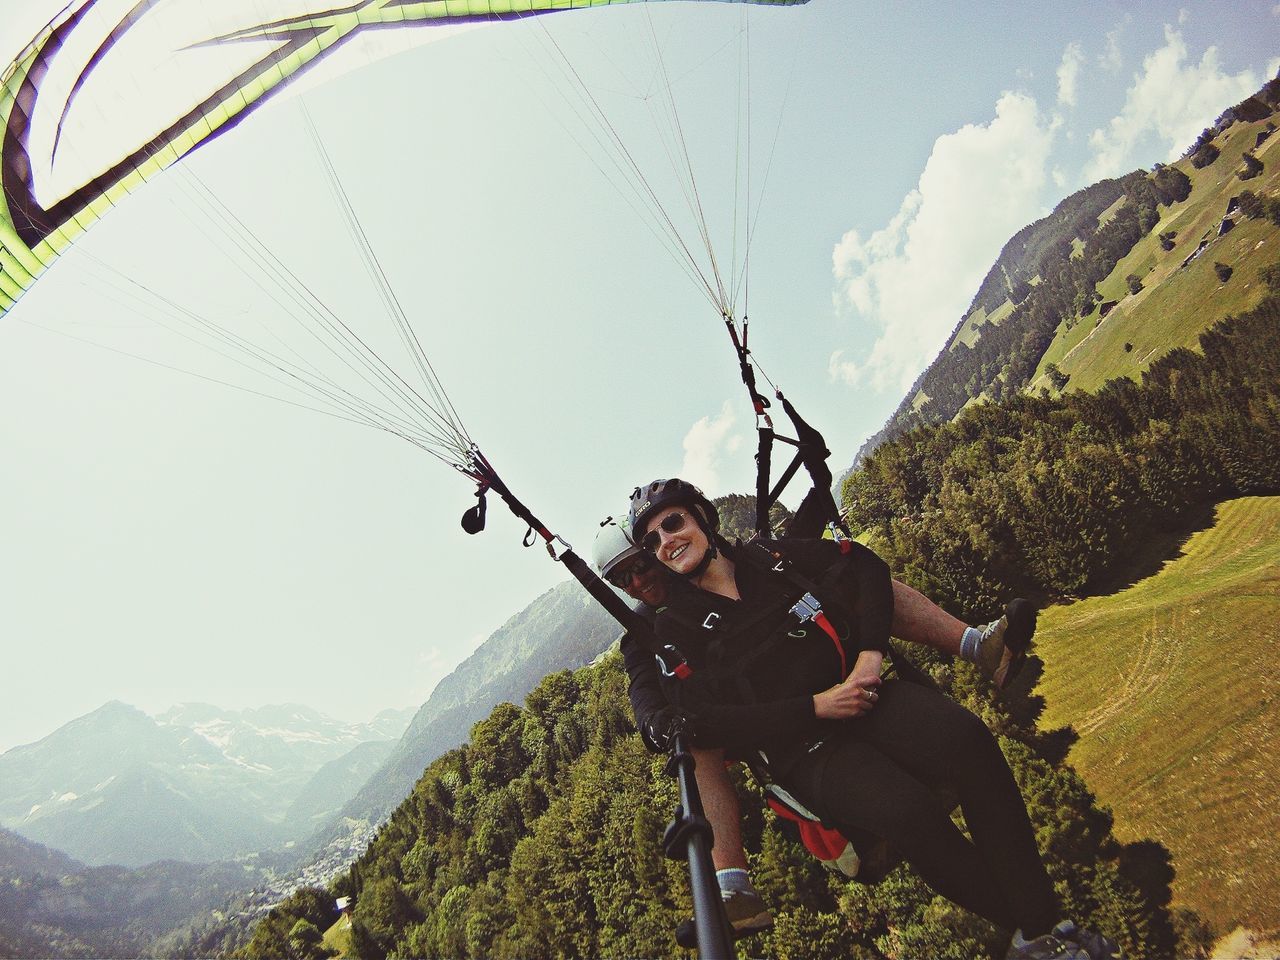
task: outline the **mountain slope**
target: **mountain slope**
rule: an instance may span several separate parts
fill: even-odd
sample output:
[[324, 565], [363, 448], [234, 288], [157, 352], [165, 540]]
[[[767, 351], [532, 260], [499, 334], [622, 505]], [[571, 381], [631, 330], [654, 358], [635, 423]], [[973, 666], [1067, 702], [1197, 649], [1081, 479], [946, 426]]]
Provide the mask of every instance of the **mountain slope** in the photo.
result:
[[[1198, 348], [1198, 334], [1222, 318], [1250, 310], [1266, 293], [1258, 275], [1264, 267], [1280, 258], [1280, 230], [1266, 219], [1249, 219], [1233, 204], [1245, 190], [1272, 197], [1280, 193], [1280, 137], [1268, 136], [1259, 148], [1257, 140], [1275, 120], [1270, 118], [1252, 123], [1235, 122], [1211, 141], [1220, 151], [1218, 159], [1198, 170], [1188, 157], [1170, 166], [1187, 174], [1193, 189], [1185, 202], [1163, 209], [1163, 216], [1098, 286], [1100, 304], [1083, 317], [1063, 321], [1040, 362], [1030, 388], [1054, 387], [1044, 371], [1053, 362], [1070, 378], [1069, 389], [1094, 390], [1115, 376], [1136, 377], [1160, 356], [1177, 347]], [[1265, 167], [1260, 175], [1243, 181], [1239, 176], [1245, 151], [1253, 152]], [[1221, 263], [1233, 268], [1230, 278], [1221, 281], [1214, 265]], [[1125, 278], [1136, 276], [1143, 287], [1132, 295]], [[1110, 302], [1116, 305], [1101, 317], [1101, 305]]]
[[[1280, 83], [1272, 81], [1254, 96], [1225, 112], [1181, 161], [1094, 184], [1061, 202], [1051, 215], [1024, 228], [1008, 242], [940, 354], [919, 377], [881, 431], [866, 441], [854, 460], [855, 470], [877, 446], [919, 425], [951, 421], [968, 404], [1030, 390], [1095, 389], [1117, 376], [1135, 377], [1162, 356], [1179, 347], [1197, 348], [1199, 334], [1226, 316], [1253, 308], [1264, 296], [1258, 273], [1277, 256], [1276, 223], [1248, 219], [1231, 204], [1245, 189], [1272, 198], [1280, 191], [1280, 139], [1271, 135], [1280, 101]], [[1244, 180], [1246, 152], [1262, 165], [1259, 173]], [[1228, 281], [1219, 278], [1219, 262], [1235, 270]]]
[[156, 863], [140, 869], [113, 867], [90, 867], [0, 828], [0, 956], [16, 958], [67, 957], [137, 957], [146, 955], [156, 937], [193, 915], [209, 915], [236, 889], [262, 879], [266, 865], [252, 862], [199, 865], [171, 862]]
[[302, 837], [308, 836], [339, 812], [384, 764], [397, 744], [395, 740], [365, 742], [354, 748], [343, 756], [324, 765], [298, 793], [287, 813], [286, 820], [292, 835]]
[[[156, 718], [117, 701], [70, 722], [38, 742], [14, 748], [0, 756], [0, 824], [91, 863], [136, 865], [162, 859], [209, 861], [247, 853], [308, 834], [315, 823], [287, 824], [286, 813], [319, 770], [373, 736], [385, 740], [402, 732], [407, 713], [386, 712], [369, 725], [334, 721], [309, 708], [288, 704], [236, 712], [201, 704], [181, 705]], [[360, 784], [331, 780], [325, 810], [338, 809]]]
[[548, 672], [585, 665], [607, 648], [620, 632], [616, 622], [585, 593], [576, 581], [566, 581], [543, 594], [492, 634], [474, 653], [438, 685], [416, 716], [386, 762], [342, 811], [344, 817], [378, 821], [406, 797], [426, 766], [440, 755], [465, 741], [472, 726], [502, 701], [521, 701]]

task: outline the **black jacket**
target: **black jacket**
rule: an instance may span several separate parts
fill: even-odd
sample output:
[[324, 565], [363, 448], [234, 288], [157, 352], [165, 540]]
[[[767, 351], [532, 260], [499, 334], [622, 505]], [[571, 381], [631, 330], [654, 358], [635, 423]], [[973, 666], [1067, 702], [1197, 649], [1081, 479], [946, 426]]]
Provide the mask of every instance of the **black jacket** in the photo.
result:
[[[822, 738], [833, 722], [816, 719], [812, 696], [843, 680], [840, 651], [830, 637], [812, 621], [801, 623], [789, 610], [803, 590], [790, 579], [748, 559], [740, 546], [725, 551], [734, 562], [740, 602], [676, 582], [666, 606], [656, 612], [653, 629], [659, 641], [678, 649], [693, 671], [689, 678], [662, 677], [658, 683], [666, 699], [694, 715], [699, 746], [722, 746], [738, 753], [763, 751], [777, 773], [780, 766]], [[875, 650], [888, 653], [893, 606], [891, 577], [887, 565], [872, 551], [854, 542], [847, 557], [835, 541], [790, 539], [777, 546], [800, 575], [826, 587], [818, 593], [826, 615], [841, 637], [845, 670], [851, 670], [860, 651]], [[649, 682], [639, 683], [632, 673], [632, 703], [641, 717], [638, 701], [650, 710], [655, 703]], [[711, 629], [703, 628], [710, 614]]]
[[[642, 729], [647, 720], [657, 711], [671, 704], [661, 685], [658, 661], [654, 654], [629, 633], [622, 637], [620, 646], [629, 680], [628, 692], [637, 728]], [[633, 609], [651, 625], [657, 613], [646, 604], [641, 603]]]

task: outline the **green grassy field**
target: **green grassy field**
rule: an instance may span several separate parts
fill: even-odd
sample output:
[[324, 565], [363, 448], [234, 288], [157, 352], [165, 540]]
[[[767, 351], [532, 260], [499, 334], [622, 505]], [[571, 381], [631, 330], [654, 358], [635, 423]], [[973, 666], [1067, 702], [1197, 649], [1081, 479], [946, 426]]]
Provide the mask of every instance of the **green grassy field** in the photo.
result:
[[1035, 692], [1045, 698], [1042, 729], [1070, 726], [1080, 735], [1069, 759], [1115, 816], [1117, 836], [1125, 841], [1153, 838], [1171, 850], [1176, 870], [1175, 901], [1193, 907], [1221, 933], [1239, 924], [1274, 934], [1280, 926], [1280, 497], [1253, 497], [1219, 504], [1211, 526], [1192, 535], [1158, 573], [1114, 594], [1051, 608], [1042, 613], [1036, 648], [1046, 667]]
[[335, 957], [340, 958], [356, 957], [352, 938], [350, 917], [343, 916], [323, 933], [323, 945], [336, 953]]

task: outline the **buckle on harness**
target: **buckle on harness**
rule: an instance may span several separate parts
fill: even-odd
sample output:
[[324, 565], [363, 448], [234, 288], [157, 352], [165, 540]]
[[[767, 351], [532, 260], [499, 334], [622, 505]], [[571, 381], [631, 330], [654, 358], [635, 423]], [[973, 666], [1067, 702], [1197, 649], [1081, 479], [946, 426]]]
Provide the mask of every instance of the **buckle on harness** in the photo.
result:
[[702, 624], [703, 629], [714, 630], [717, 624], [722, 618], [720, 614], [715, 612], [709, 612]]
[[821, 604], [813, 594], [806, 592], [789, 611], [802, 622], [813, 619], [823, 612]]
[[673, 645], [665, 645], [662, 650], [669, 651], [676, 663], [674, 669], [668, 669], [665, 659], [661, 656], [655, 657], [662, 675], [669, 678], [686, 679], [693, 673], [692, 669]]

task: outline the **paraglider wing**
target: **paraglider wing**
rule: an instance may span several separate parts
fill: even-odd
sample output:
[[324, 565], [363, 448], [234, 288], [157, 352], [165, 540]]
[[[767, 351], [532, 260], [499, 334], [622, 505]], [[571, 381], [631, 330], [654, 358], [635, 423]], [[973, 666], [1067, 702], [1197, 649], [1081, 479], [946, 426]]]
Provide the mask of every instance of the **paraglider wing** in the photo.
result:
[[[0, 75], [0, 186], [0, 315], [4, 314], [66, 248], [119, 200], [205, 142], [237, 125], [295, 77], [348, 46], [351, 40], [379, 31], [512, 20], [541, 14], [638, 0], [369, 0], [343, 5], [303, 0], [74, 0], [58, 12]], [[730, 0], [769, 5], [794, 5], [807, 0]]]

